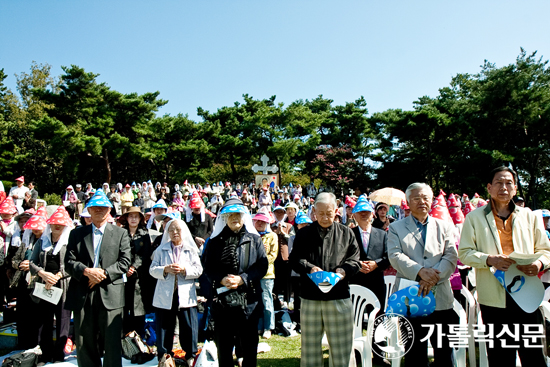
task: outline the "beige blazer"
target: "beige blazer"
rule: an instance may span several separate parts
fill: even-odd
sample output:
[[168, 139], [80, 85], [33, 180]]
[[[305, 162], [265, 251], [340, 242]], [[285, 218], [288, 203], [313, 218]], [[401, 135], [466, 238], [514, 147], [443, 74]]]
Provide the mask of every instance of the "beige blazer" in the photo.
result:
[[397, 270], [396, 283], [393, 291], [398, 290], [401, 278], [417, 281], [418, 272], [423, 268], [433, 268], [440, 271], [440, 280], [437, 285], [435, 294], [436, 302], [436, 310], [446, 310], [453, 307], [453, 295], [449, 278], [455, 270], [458, 258], [454, 236], [455, 227], [451, 224], [436, 218], [430, 217], [427, 225], [426, 244], [411, 215], [390, 225], [387, 237], [387, 250], [390, 263]]
[[[506, 292], [491, 272], [486, 262], [489, 255], [502, 254], [502, 249], [493, 213], [490, 204], [475, 210], [466, 216], [461, 235], [461, 239], [458, 251], [461, 262], [476, 269], [476, 278], [478, 301], [484, 305], [503, 308], [506, 306], [505, 301]], [[519, 253], [530, 254], [537, 252], [542, 254], [539, 260], [543, 263], [545, 270], [550, 264], [550, 245], [540, 218], [528, 209], [522, 208], [511, 204], [513, 214], [512, 221], [512, 234], [514, 251]]]

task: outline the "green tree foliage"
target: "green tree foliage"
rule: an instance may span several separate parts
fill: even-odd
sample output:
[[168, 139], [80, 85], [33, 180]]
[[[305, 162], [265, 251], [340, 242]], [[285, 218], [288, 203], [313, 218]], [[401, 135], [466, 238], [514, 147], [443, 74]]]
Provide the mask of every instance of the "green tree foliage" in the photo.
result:
[[404, 189], [413, 181], [422, 181], [448, 192], [486, 195], [487, 173], [499, 164], [512, 165], [520, 175], [520, 193], [532, 207], [549, 206], [550, 172], [550, 74], [548, 62], [522, 50], [514, 63], [499, 68], [486, 60], [477, 74], [458, 74], [433, 97], [423, 96], [414, 102], [412, 110], [391, 109], [368, 116], [367, 102], [363, 97], [340, 105], [320, 95], [312, 99], [298, 100], [286, 105], [276, 102], [276, 96], [258, 100], [245, 93], [242, 100], [210, 112], [198, 107], [199, 121], [193, 121], [186, 115], [158, 115], [159, 109], [168, 102], [159, 98], [159, 92], [123, 94], [98, 81], [98, 75], [76, 66], [64, 67], [60, 77], [51, 76], [51, 66], [33, 62], [29, 73], [16, 74], [17, 94], [5, 87], [6, 72], [0, 69], [0, 163], [7, 180], [22, 174], [41, 183], [40, 192], [57, 192], [67, 183], [131, 182], [144, 180], [182, 182], [253, 181], [252, 167], [264, 153], [279, 167], [281, 184], [314, 182], [334, 187], [339, 193], [349, 189], [391, 186]]
[[[535, 207], [539, 206], [537, 194], [544, 190], [549, 179], [550, 77], [548, 62], [536, 57], [536, 52], [529, 55], [522, 49], [515, 63], [499, 68], [486, 61], [477, 75], [459, 74], [452, 79], [449, 87], [442, 88], [436, 98], [423, 97], [416, 101], [413, 111], [389, 110], [372, 116], [371, 121], [378, 129], [379, 153], [375, 159], [382, 165], [378, 172], [378, 180], [381, 186], [393, 184], [404, 188], [409, 183], [415, 181], [425, 181], [437, 189], [442, 188], [450, 192], [484, 193], [488, 179], [487, 174], [492, 168], [502, 164], [513, 166], [520, 175], [519, 190], [527, 201]], [[410, 179], [405, 182], [399, 180], [400, 175]]]

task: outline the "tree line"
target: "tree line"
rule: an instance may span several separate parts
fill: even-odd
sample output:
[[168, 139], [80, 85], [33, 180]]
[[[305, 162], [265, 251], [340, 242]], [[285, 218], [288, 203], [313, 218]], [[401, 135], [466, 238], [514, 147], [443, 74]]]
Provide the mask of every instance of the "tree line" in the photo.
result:
[[33, 62], [28, 73], [16, 74], [17, 91], [5, 87], [6, 71], [0, 69], [0, 165], [3, 169], [2, 179], [8, 181], [21, 174], [36, 180], [42, 192], [56, 192], [70, 182], [122, 182], [144, 180], [175, 182], [212, 182], [221, 181], [248, 182], [254, 179], [251, 167], [265, 153], [280, 167], [280, 182], [306, 184], [314, 180], [342, 191], [390, 186], [403, 189], [411, 182], [421, 181], [448, 192], [486, 195], [487, 173], [498, 164], [511, 165], [520, 175], [519, 192], [532, 207], [549, 207], [550, 171], [550, 73], [547, 61], [522, 49], [514, 62], [500, 68], [486, 60], [477, 74], [458, 74], [434, 97], [423, 96], [414, 101], [412, 110], [393, 109], [369, 115], [366, 100], [361, 96], [357, 100], [340, 105], [321, 95], [312, 99], [298, 100], [286, 105], [276, 101], [276, 96], [260, 100], [244, 93], [243, 100], [210, 112], [198, 106], [197, 113], [202, 121], [194, 121], [185, 114], [159, 116], [159, 109], [169, 101], [159, 99], [159, 92], [123, 94], [98, 81], [98, 75], [75, 65], [64, 67], [61, 76], [53, 76], [50, 65]]

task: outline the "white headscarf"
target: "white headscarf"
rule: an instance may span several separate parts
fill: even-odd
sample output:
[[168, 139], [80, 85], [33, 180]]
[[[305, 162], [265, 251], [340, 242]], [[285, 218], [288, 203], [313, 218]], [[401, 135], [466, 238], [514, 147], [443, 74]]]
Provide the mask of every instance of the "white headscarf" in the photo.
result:
[[155, 191], [153, 187], [154, 186], [148, 185], [148, 192], [151, 200], [155, 201], [156, 203], [156, 196]]
[[13, 234], [11, 239], [10, 246], [19, 247], [20, 247], [21, 243], [21, 227], [20, 229], [18, 222], [15, 226], [15, 230]]
[[[52, 254], [55, 255], [59, 252], [62, 246], [67, 245], [70, 233], [73, 228], [72, 226], [65, 226], [65, 227], [54, 249]], [[52, 247], [51, 236], [51, 229], [50, 224], [47, 224], [46, 228], [43, 233], [41, 237], [42, 243], [42, 249], [45, 253]]]
[[31, 237], [33, 234], [31, 229], [25, 229], [23, 233], [22, 240], [22, 244], [26, 245], [25, 246], [25, 248], [30, 248], [31, 244]]
[[[155, 220], [156, 214], [154, 213], [154, 209], [151, 209], [151, 215], [146, 225], [147, 230], [148, 229], [151, 229]], [[167, 211], [164, 213], [162, 214], [167, 214]], [[155, 228], [154, 228], [155, 230], [157, 229]]]
[[[216, 221], [214, 227], [211, 238], [213, 238], [220, 234], [227, 224], [227, 220], [229, 216], [234, 213], [224, 213], [216, 217]], [[254, 234], [259, 235], [253, 224], [251, 215], [245, 206], [246, 213], [238, 213], [244, 216], [244, 225], [247, 232]]]
[[175, 223], [179, 223], [181, 230], [180, 236], [182, 240], [183, 244], [183, 248], [188, 249], [192, 252], [199, 256], [199, 250], [185, 222], [179, 219], [173, 219], [166, 224], [165, 228], [159, 248], [171, 241], [169, 233], [169, 229], [171, 225]]

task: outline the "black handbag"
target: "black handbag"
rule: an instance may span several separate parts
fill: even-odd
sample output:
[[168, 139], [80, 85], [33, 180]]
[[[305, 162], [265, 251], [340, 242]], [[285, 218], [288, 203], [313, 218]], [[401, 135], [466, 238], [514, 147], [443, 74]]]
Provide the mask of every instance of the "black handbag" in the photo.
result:
[[22, 352], [11, 356], [5, 359], [2, 364], [2, 367], [36, 367], [38, 362], [38, 355], [32, 352]]
[[220, 294], [218, 294], [214, 300], [215, 305], [222, 309], [240, 309], [245, 310], [247, 303], [247, 296], [246, 292], [238, 288], [236, 289], [230, 290]]

